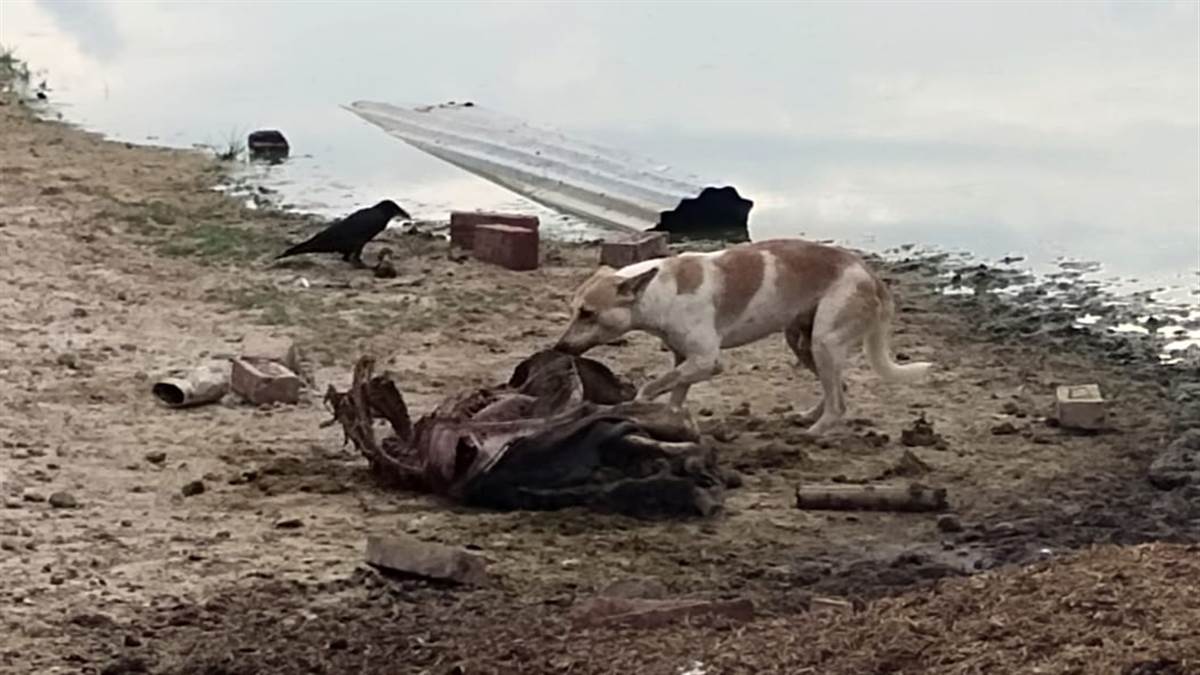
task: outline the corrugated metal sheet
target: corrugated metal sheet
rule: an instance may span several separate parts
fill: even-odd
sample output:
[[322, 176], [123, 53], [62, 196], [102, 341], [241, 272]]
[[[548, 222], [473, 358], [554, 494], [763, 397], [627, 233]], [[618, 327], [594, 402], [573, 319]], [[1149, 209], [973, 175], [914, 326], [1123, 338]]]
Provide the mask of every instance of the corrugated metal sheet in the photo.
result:
[[657, 225], [661, 212], [675, 209], [684, 198], [695, 198], [707, 184], [694, 176], [680, 174], [665, 166], [620, 151], [569, 138], [554, 129], [534, 127], [521, 120], [469, 103], [401, 107], [380, 102], [358, 101], [344, 108], [410, 145], [544, 205], [606, 227], [624, 230], [644, 230]]

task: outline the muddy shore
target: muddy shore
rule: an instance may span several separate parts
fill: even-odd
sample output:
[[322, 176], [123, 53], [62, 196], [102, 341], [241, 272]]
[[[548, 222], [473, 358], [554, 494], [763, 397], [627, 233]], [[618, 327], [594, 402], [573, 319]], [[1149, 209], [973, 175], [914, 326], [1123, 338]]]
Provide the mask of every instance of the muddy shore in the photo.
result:
[[[0, 471], [0, 673], [512, 673], [681, 673], [698, 661], [714, 672], [1196, 672], [1200, 665], [1200, 595], [1180, 591], [1199, 572], [1200, 485], [1158, 490], [1145, 477], [1158, 452], [1195, 421], [1180, 392], [1198, 373], [1157, 364], [1155, 342], [1079, 330], [1046, 303], [988, 293], [945, 296], [954, 271], [936, 257], [878, 264], [900, 296], [895, 351], [939, 366], [931, 382], [913, 387], [881, 383], [858, 357], [848, 377], [851, 420], [827, 439], [809, 440], [793, 418], [820, 390], [811, 376], [795, 373], [781, 339], [731, 352], [719, 381], [692, 389], [691, 406], [723, 462], [744, 477], [715, 520], [649, 521], [584, 512], [500, 513], [464, 509], [376, 485], [319, 403], [329, 382], [344, 390], [355, 358], [369, 352], [397, 374], [412, 408], [425, 412], [450, 391], [503, 381], [517, 362], [551, 340], [563, 326], [567, 296], [597, 260], [592, 246], [549, 244], [537, 272], [514, 273], [450, 257], [441, 238], [387, 232], [366, 253], [391, 247], [400, 276], [382, 280], [329, 259], [271, 264], [272, 255], [316, 225], [311, 219], [246, 206], [212, 189], [223, 181], [223, 165], [201, 154], [114, 143], [38, 116], [8, 95], [0, 113]], [[231, 402], [181, 412], [162, 408], [148, 395], [152, 377], [220, 355], [277, 350], [294, 341], [311, 357], [317, 388], [301, 405], [259, 409]], [[750, 599], [758, 618], [742, 625], [713, 621], [644, 631], [572, 628], [571, 609], [615, 581], [651, 578], [673, 597]], [[495, 583], [473, 591], [382, 578], [361, 564], [365, 536], [393, 531], [471, 548], [489, 560]], [[799, 481], [874, 481], [895, 475], [948, 488], [951, 515], [798, 511], [790, 494]], [[1048, 421], [1056, 385], [1097, 381], [1111, 401], [1112, 432], [1074, 434]], [[635, 382], [666, 367], [670, 358], [648, 337], [594, 354]], [[932, 423], [936, 441], [907, 447], [899, 439], [919, 418]]]

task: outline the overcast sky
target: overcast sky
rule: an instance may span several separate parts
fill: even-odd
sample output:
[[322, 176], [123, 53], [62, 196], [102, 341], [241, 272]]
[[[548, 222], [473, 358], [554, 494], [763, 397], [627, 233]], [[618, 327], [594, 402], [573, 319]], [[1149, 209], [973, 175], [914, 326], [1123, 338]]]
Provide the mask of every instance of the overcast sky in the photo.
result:
[[102, 125], [138, 124], [150, 129], [203, 123], [214, 129], [273, 114], [299, 133], [319, 133], [345, 146], [371, 136], [336, 105], [359, 99], [419, 103], [470, 98], [507, 113], [595, 137], [752, 186], [767, 215], [775, 207], [820, 229], [864, 222], [915, 237], [956, 224], [975, 228], [964, 240], [1005, 231], [1029, 247], [1049, 230], [1089, 235], [1110, 248], [1153, 234], [1164, 265], [1190, 265], [1176, 240], [1200, 237], [1200, 19], [1195, 1], [954, 3], [416, 2], [140, 2], [84, 3], [59, 0], [4, 0], [0, 5], [0, 39], [81, 100], [120, 100], [120, 107], [87, 109]]

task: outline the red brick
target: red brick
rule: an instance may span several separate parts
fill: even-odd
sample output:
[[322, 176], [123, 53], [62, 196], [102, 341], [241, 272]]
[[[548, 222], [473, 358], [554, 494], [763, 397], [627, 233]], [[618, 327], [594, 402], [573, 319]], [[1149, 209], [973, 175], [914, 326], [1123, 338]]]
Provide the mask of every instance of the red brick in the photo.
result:
[[233, 359], [230, 386], [231, 390], [252, 404], [259, 405], [274, 403], [298, 403], [302, 383], [299, 377], [286, 367], [271, 360], [247, 357]]
[[474, 236], [473, 253], [476, 259], [518, 271], [537, 269], [539, 261], [539, 234], [537, 230], [505, 225], [483, 225], [475, 228]]
[[483, 225], [505, 225], [538, 231], [540, 225], [537, 217], [523, 214], [477, 211], [473, 212], [455, 211], [450, 214], [450, 222], [451, 244], [469, 250], [473, 249], [474, 232], [477, 227]]
[[484, 559], [459, 548], [436, 543], [422, 541], [408, 536], [369, 536], [364, 559], [371, 565], [396, 573], [463, 584], [480, 585], [486, 583], [488, 576]]
[[601, 247], [600, 263], [617, 269], [646, 260], [669, 256], [668, 238], [666, 233], [650, 233], [625, 240], [603, 243]]
[[638, 628], [652, 628], [703, 616], [719, 616], [732, 621], [745, 622], [754, 620], [755, 611], [753, 602], [748, 599], [727, 600], [723, 601], [635, 599], [606, 597], [597, 597], [583, 603], [574, 610], [574, 622], [577, 627], [608, 626], [622, 626]]

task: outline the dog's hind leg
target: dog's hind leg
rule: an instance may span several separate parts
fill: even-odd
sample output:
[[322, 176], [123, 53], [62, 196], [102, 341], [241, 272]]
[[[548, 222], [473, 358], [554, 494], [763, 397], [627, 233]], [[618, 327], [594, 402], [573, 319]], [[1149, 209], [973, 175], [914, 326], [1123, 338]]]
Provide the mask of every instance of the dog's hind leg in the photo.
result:
[[[814, 313], [810, 312], [799, 316], [790, 324], [786, 328], [784, 332], [785, 341], [798, 360], [797, 368], [802, 367], [820, 377], [812, 352], [812, 336]], [[822, 415], [824, 407], [824, 396], [814, 406], [799, 413], [801, 420], [812, 423]]]
[[821, 300], [814, 318], [810, 349], [824, 393], [823, 405], [819, 418], [808, 430], [811, 434], [820, 434], [839, 422], [846, 412], [845, 389], [842, 372], [850, 347], [862, 344], [863, 336], [869, 328], [877, 310], [877, 303], [873, 285], [860, 279], [843, 277], [838, 283], [838, 288]]

